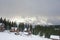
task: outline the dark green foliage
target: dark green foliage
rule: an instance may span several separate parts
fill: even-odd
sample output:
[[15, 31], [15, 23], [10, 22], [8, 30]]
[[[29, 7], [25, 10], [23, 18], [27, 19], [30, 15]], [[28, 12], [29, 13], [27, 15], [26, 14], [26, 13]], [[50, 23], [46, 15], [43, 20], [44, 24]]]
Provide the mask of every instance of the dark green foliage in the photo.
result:
[[15, 21], [13, 24], [13, 27], [17, 27], [17, 23]]
[[42, 36], [43, 36], [43, 33], [41, 31], [39, 35]]
[[3, 19], [2, 20], [2, 16], [0, 19], [0, 23], [4, 23], [5, 24], [5, 28], [6, 30], [10, 30], [11, 28], [11, 27], [15, 26], [16, 27], [17, 26], [16, 22], [11, 22], [8, 20], [5, 19], [7, 18]]
[[[50, 35], [59, 35], [60, 37], [60, 25], [47, 25], [49, 26], [45, 25], [46, 26], [40, 25], [35, 25], [35, 28], [32, 28], [32, 25], [28, 25], [30, 28], [30, 30], [33, 34], [43, 36], [44, 33], [46, 38], [50, 38]], [[12, 26], [13, 27], [17, 27], [18, 25], [19, 30], [22, 31], [24, 30], [24, 23], [19, 23], [21, 24], [17, 25], [16, 22], [11, 22], [8, 20], [5, 19], [7, 18], [3, 19], [2, 20], [2, 16], [0, 19], [0, 23], [4, 23], [5, 24], [5, 28], [6, 30], [10, 30]], [[58, 30], [55, 30], [56, 29]], [[40, 34], [39, 35], [39, 33], [40, 33]]]
[[45, 38], [50, 38], [50, 34], [48, 33], [46, 33], [45, 36]]
[[1, 16], [0, 21], [0, 23], [3, 23], [3, 20]]
[[33, 30], [33, 34], [38, 35], [41, 30], [40, 25], [36, 25], [34, 29]]
[[[56, 26], [55, 25], [41, 26], [40, 25], [36, 25], [36, 27], [34, 28], [33, 34], [38, 35], [39, 34], [40, 36], [43, 36], [43, 34], [45, 34], [45, 38], [50, 38], [50, 35], [60, 35], [60, 30], [55, 30], [55, 28], [58, 28], [59, 29], [60, 27], [59, 25], [58, 26], [57, 25]], [[40, 33], [40, 34], [39, 34]]]
[[19, 30], [22, 31], [24, 30], [24, 23], [20, 23], [19, 26]]
[[32, 31], [32, 25], [28, 26], [30, 27], [30, 31]]

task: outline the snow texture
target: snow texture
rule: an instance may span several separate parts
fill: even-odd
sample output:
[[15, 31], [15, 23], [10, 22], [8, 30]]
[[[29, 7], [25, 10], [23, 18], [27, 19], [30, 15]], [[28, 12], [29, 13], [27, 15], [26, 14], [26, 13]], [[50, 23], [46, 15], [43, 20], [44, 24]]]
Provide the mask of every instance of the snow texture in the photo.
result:
[[25, 35], [28, 34], [24, 32], [20, 32], [20, 35], [15, 35], [15, 33], [7, 31], [3, 32], [0, 32], [0, 40], [52, 40], [50, 39], [41, 37], [37, 35], [37, 36], [30, 34], [32, 35]]
[[49, 38], [55, 39], [59, 39], [59, 36], [55, 35], [51, 35], [51, 37]]

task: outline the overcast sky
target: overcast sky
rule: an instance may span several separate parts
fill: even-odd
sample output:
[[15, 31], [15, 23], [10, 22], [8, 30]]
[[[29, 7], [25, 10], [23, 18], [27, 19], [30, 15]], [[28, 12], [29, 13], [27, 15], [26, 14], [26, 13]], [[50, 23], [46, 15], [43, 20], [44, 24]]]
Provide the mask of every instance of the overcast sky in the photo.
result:
[[[60, 18], [60, 0], [0, 0], [0, 17], [12, 17], [12, 16], [46, 16], [50, 18], [50, 17], [53, 17], [54, 18], [54, 17], [59, 17]], [[56, 20], [58, 20], [58, 23], [60, 19], [58, 20], [57, 18]], [[54, 19], [55, 20], [55, 19]], [[52, 22], [52, 21], [51, 21]]]
[[35, 15], [40, 16], [40, 15], [43, 16], [60, 16], [60, 0], [0, 0], [0, 16], [8, 16], [6, 17], [11, 16], [20, 16], [18, 15], [27, 16], [25, 15], [30, 16], [37, 16]]

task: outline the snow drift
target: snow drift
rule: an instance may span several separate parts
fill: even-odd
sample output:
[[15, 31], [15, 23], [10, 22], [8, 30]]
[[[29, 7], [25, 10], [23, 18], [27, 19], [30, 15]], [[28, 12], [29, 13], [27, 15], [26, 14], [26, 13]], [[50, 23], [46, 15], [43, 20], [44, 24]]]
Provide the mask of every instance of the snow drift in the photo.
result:
[[37, 35], [38, 36], [32, 35], [28, 35], [30, 36], [26, 35], [25, 36], [25, 32], [20, 32], [20, 35], [14, 35], [16, 34], [8, 31], [4, 31], [6, 32], [0, 32], [0, 40], [52, 40], [50, 39], [41, 37]]

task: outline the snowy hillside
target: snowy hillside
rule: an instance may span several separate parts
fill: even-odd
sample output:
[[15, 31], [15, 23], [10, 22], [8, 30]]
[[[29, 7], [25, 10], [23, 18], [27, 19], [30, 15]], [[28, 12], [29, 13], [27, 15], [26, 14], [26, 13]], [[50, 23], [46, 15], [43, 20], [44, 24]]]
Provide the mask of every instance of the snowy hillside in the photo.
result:
[[39, 37], [40, 36], [31, 35], [27, 36], [27, 35], [24, 34], [26, 33], [20, 33], [20, 35], [16, 35], [13, 33], [5, 31], [6, 32], [0, 32], [0, 40], [51, 40], [51, 39]]

